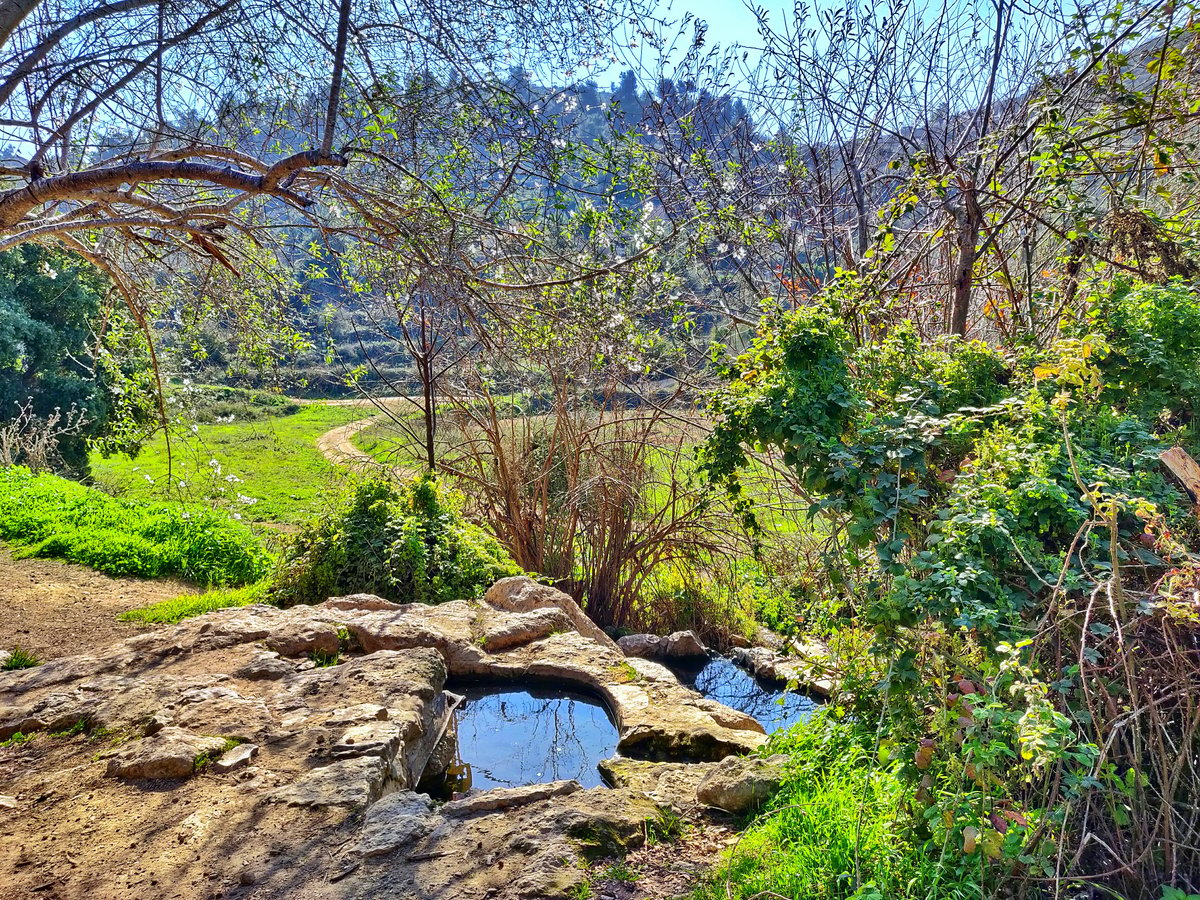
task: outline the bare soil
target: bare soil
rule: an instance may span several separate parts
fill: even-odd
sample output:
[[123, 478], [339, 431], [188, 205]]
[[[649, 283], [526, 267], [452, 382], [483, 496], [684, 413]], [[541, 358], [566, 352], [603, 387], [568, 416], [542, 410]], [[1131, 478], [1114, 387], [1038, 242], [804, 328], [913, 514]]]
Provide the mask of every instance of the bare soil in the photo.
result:
[[14, 559], [11, 548], [0, 543], [0, 649], [9, 649], [16, 644], [44, 660], [82, 653], [105, 647], [148, 628], [144, 625], [117, 621], [116, 616], [120, 613], [187, 593], [198, 593], [198, 588], [179, 581], [114, 578], [81, 566], [50, 559]]

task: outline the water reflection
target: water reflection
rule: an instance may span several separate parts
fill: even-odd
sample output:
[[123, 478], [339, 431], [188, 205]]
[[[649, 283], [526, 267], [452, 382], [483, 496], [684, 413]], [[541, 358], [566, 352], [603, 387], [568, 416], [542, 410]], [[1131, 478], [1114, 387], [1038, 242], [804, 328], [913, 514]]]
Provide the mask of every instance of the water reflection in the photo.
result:
[[450, 688], [466, 698], [457, 711], [458, 756], [470, 765], [472, 788], [477, 789], [526, 785], [573, 778], [587, 788], [603, 784], [596, 765], [600, 760], [614, 756], [618, 734], [604, 707], [591, 697], [570, 691], [492, 685], [460, 684]]
[[715, 655], [697, 667], [674, 663], [671, 667], [680, 681], [707, 697], [750, 715], [760, 723], [768, 734], [808, 719], [818, 707], [818, 703], [804, 694], [786, 691], [782, 687], [764, 683], [726, 657]]

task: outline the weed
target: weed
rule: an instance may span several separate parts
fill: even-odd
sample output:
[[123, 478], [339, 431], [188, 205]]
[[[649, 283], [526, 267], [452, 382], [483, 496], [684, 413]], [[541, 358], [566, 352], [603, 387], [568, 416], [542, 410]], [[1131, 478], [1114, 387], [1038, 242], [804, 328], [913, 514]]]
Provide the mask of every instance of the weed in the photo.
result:
[[638, 874], [628, 867], [624, 860], [618, 860], [607, 867], [601, 872], [601, 877], [627, 884], [635, 884], [638, 880]]
[[86, 719], [80, 719], [66, 729], [56, 732], [51, 732], [49, 737], [56, 738], [67, 738], [84, 733], [87, 729], [88, 723]]
[[569, 890], [568, 895], [572, 900], [590, 900], [594, 895], [591, 883], [587, 880], [574, 886]]
[[318, 668], [323, 667], [329, 667], [337, 665], [342, 661], [338, 651], [330, 652], [318, 649], [312, 652], [309, 657]]
[[218, 749], [197, 755], [193, 761], [193, 767], [194, 771], [198, 772], [206, 768], [226, 753], [244, 742], [241, 738], [229, 737], [224, 739], [224, 744]]
[[640, 676], [637, 670], [629, 663], [624, 661], [609, 667], [609, 673], [614, 680], [620, 683], [630, 683], [638, 680]]
[[16, 746], [32, 740], [37, 736], [37, 732], [24, 733], [22, 732], [16, 732], [11, 737], [4, 741], [0, 742], [0, 748], [4, 748]]
[[25, 650], [18, 646], [14, 646], [7, 657], [0, 666], [0, 670], [9, 671], [32, 668], [40, 664], [40, 660], [34, 653]]
[[661, 809], [656, 817], [645, 821], [646, 844], [667, 843], [672, 842], [680, 837], [684, 833], [685, 823], [681, 815], [669, 809]]

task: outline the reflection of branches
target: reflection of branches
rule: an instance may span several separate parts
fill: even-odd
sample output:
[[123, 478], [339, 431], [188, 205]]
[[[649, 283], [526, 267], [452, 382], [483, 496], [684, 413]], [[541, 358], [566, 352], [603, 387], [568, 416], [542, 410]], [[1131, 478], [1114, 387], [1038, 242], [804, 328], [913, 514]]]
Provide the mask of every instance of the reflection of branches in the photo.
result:
[[806, 695], [782, 689], [765, 686], [752, 675], [728, 659], [718, 656], [711, 660], [698, 670], [678, 672], [680, 679], [704, 696], [752, 716], [769, 732], [784, 728], [808, 718], [816, 707], [815, 702]]
[[600, 784], [595, 764], [615, 752], [616, 732], [603, 707], [591, 700], [566, 694], [549, 695], [534, 691], [481, 687], [472, 687], [464, 692], [467, 698], [458, 711], [458, 738], [461, 757], [472, 765], [475, 787], [512, 786], [564, 779], [575, 779], [588, 786]]

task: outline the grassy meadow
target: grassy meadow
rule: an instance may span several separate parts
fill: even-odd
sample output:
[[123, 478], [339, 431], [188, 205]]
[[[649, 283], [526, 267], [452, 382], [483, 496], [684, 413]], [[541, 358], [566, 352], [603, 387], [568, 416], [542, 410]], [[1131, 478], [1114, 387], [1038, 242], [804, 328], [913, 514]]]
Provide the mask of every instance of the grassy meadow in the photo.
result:
[[316, 440], [323, 433], [371, 414], [354, 406], [310, 404], [297, 407], [284, 406], [282, 415], [261, 415], [243, 420], [233, 413], [234, 421], [221, 420], [195, 426], [194, 431], [174, 434], [169, 444], [162, 434], [149, 441], [134, 460], [123, 456], [92, 457], [92, 475], [98, 487], [119, 497], [142, 500], [181, 499], [213, 504], [229, 510], [231, 514], [249, 522], [289, 524], [301, 523], [320, 511], [331, 487], [339, 484], [345, 472], [327, 461], [317, 449]]

